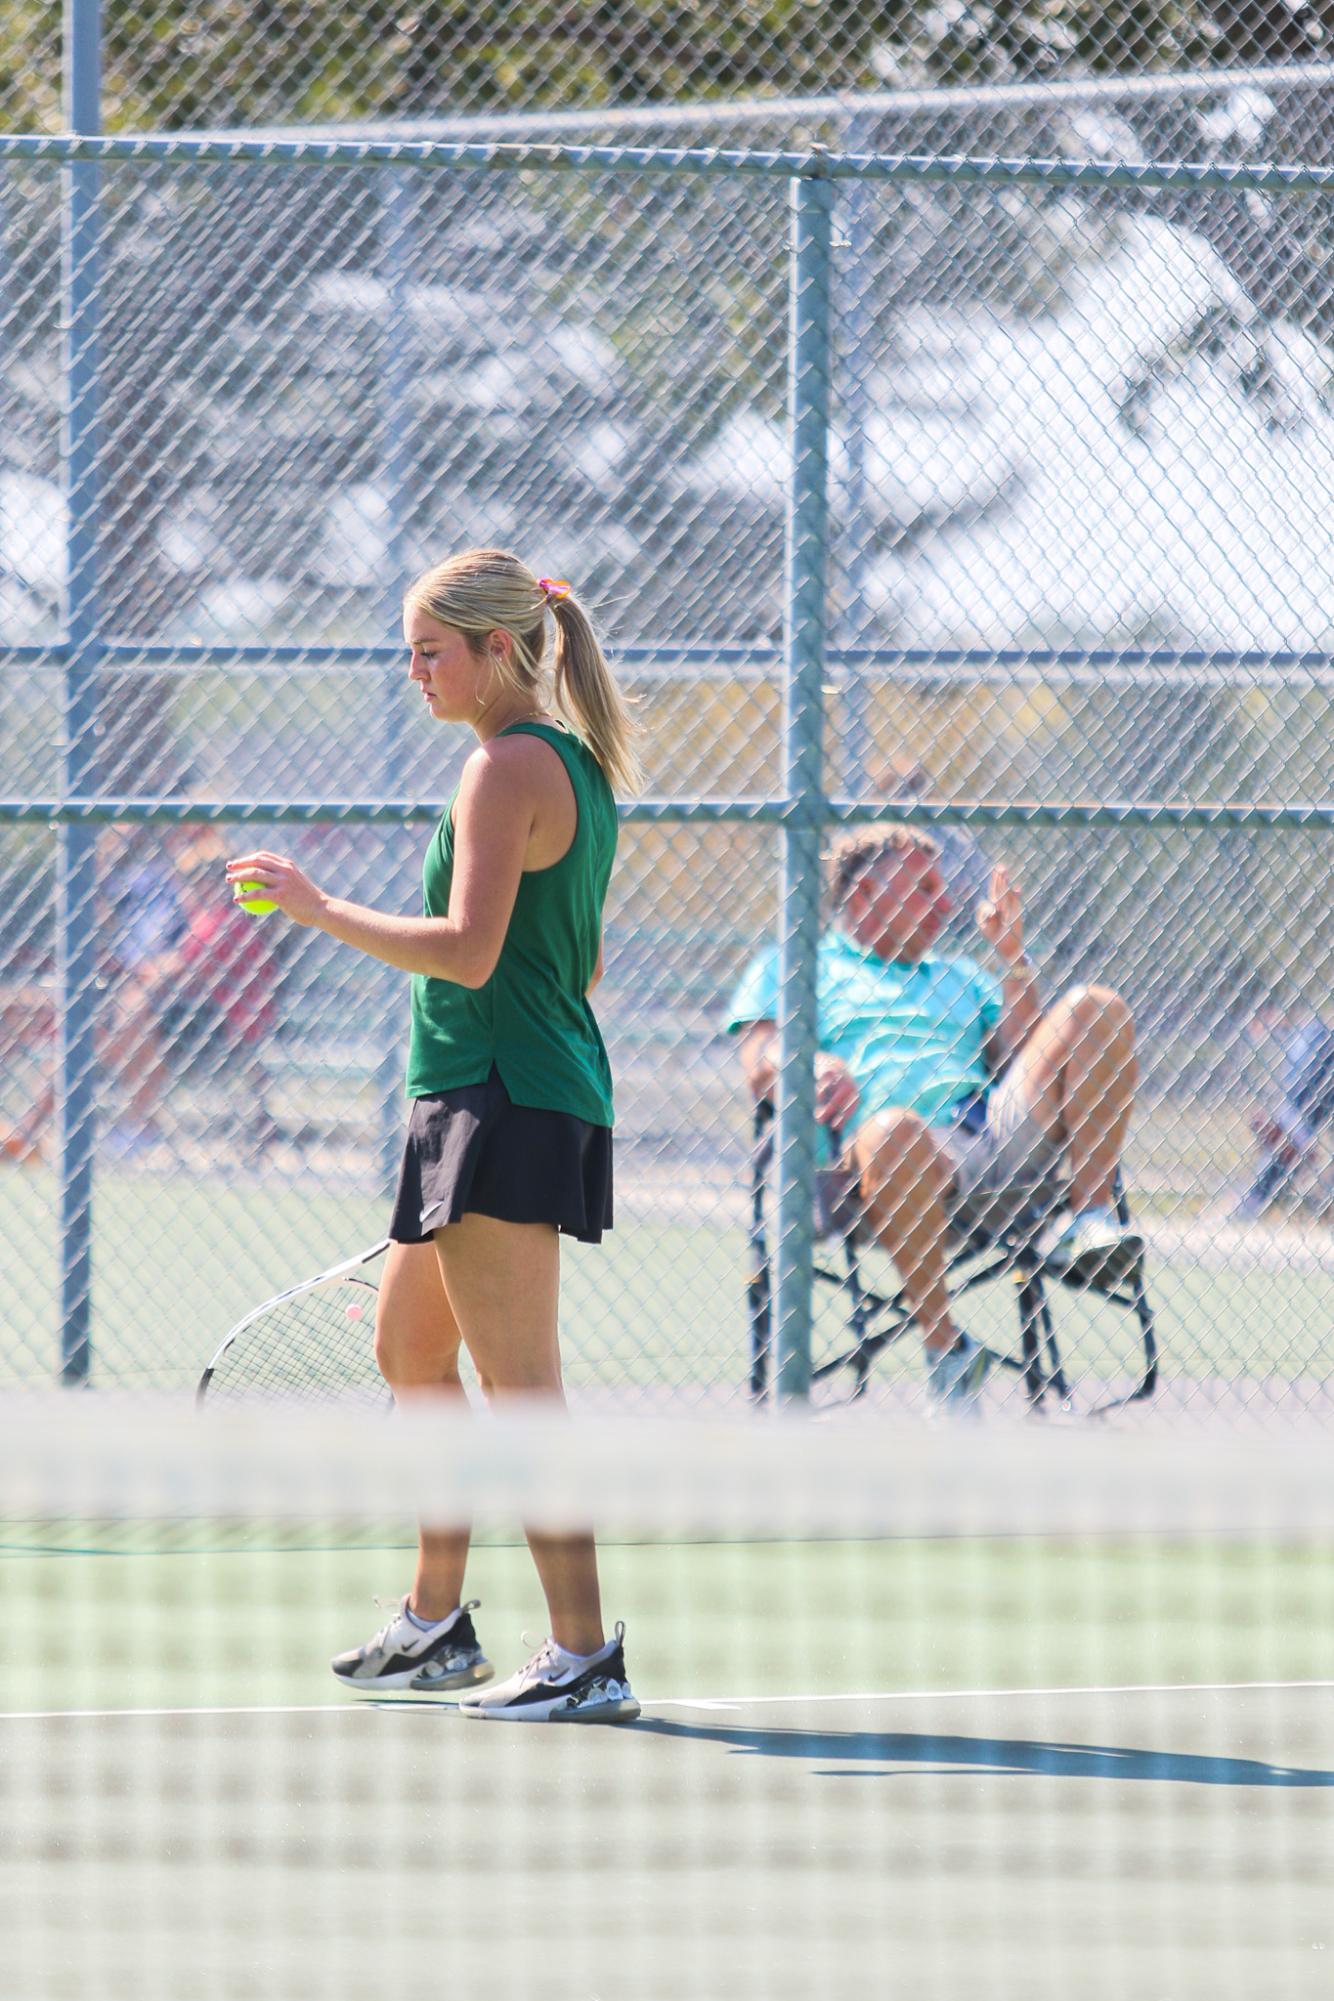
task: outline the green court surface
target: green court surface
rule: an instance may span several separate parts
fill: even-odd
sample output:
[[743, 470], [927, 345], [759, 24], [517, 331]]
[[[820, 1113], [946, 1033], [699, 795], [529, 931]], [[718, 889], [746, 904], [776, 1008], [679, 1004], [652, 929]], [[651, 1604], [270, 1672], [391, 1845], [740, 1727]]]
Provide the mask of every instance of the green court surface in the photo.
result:
[[[94, 1382], [175, 1389], [191, 1384], [230, 1325], [265, 1297], [376, 1240], [383, 1230], [383, 1205], [371, 1198], [217, 1180], [200, 1182], [142, 1173], [100, 1177], [94, 1252]], [[656, 1219], [651, 1200], [627, 1201], [618, 1227], [599, 1248], [570, 1245], [565, 1256], [563, 1339], [570, 1387], [705, 1398], [740, 1394], [746, 1380], [745, 1230], [738, 1210], [697, 1197], [687, 1220]], [[1254, 1231], [1228, 1246], [1207, 1223], [1150, 1218], [1149, 1282], [1158, 1316], [1165, 1384], [1226, 1386], [1262, 1378], [1272, 1385], [1330, 1377], [1329, 1233], [1316, 1233], [1309, 1255], [1272, 1233]], [[0, 1336], [0, 1386], [50, 1381], [56, 1363], [55, 1184], [49, 1175], [10, 1172], [2, 1178], [8, 1312]], [[1059, 1331], [1072, 1371], [1093, 1381], [1118, 1379], [1135, 1369], [1134, 1331], [1125, 1318], [1062, 1295]], [[1003, 1285], [969, 1303], [966, 1326], [997, 1346], [1013, 1343], [1013, 1304]], [[920, 1364], [909, 1343], [877, 1369], [877, 1383], [915, 1376]], [[843, 1339], [843, 1321], [824, 1305], [818, 1335], [822, 1355]], [[873, 1281], [887, 1278], [872, 1256], [867, 1265]]]
[[[331, 1683], [324, 1661], [377, 1623], [370, 1597], [406, 1589], [410, 1557], [401, 1531], [349, 1548], [257, 1527], [197, 1529], [163, 1554], [139, 1530], [9, 1525], [0, 1574], [5, 1597], [0, 1754], [0, 1922], [9, 1991], [22, 2001], [76, 2001], [478, 1993], [569, 2000], [881, 1995], [1237, 1998], [1328, 1995], [1334, 1956], [1334, 1548], [1306, 1543], [1094, 1539], [609, 1545], [602, 1561], [607, 1612], [624, 1620], [643, 1720], [623, 1727], [508, 1727], [465, 1722], [446, 1701], [355, 1702]], [[530, 1565], [519, 1547], [478, 1548], [471, 1577], [482, 1638], [503, 1672], [524, 1657], [520, 1629], [544, 1630]]]

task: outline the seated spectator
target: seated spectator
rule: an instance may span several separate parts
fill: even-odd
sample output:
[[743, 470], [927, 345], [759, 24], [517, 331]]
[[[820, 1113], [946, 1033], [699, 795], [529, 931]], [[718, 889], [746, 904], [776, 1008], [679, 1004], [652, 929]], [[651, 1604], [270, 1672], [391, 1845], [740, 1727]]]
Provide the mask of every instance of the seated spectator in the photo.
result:
[[102, 942], [99, 971], [104, 993], [98, 1061], [123, 1083], [128, 1094], [120, 1118], [102, 1135], [103, 1150], [117, 1157], [131, 1157], [160, 1138], [159, 1113], [170, 1075], [161, 1014], [163, 985], [173, 977], [185, 932], [181, 871], [177, 857], [181, 835], [173, 829], [162, 846], [149, 834], [110, 829], [99, 839], [97, 915]]
[[[185, 933], [175, 862], [138, 834], [110, 826], [98, 836], [95, 920], [98, 942], [97, 1062], [100, 1070], [125, 1089], [124, 1113], [103, 1137], [102, 1146], [114, 1155], [135, 1153], [155, 1137], [158, 1106], [167, 1082], [156, 988], [163, 969]], [[0, 1157], [22, 1162], [40, 1159], [44, 1135], [55, 1110], [55, 1083], [49, 1076], [25, 1115], [0, 1137]], [[54, 1041], [55, 999], [47, 996], [45, 1021], [30, 1021], [29, 1041]]]
[[1236, 1206], [1238, 1217], [1253, 1220], [1280, 1197], [1304, 1168], [1321, 1166], [1323, 1133], [1334, 1131], [1334, 1028], [1310, 1011], [1287, 1012], [1272, 1006], [1258, 1010], [1251, 1031], [1256, 1040], [1276, 1038], [1283, 1058], [1277, 1103], [1260, 1109], [1252, 1123], [1260, 1149], [1260, 1161], [1252, 1182]]
[[[116, 840], [99, 842], [98, 922], [103, 928], [99, 965], [104, 990], [99, 1005], [97, 1060], [126, 1091], [123, 1112], [102, 1139], [105, 1150], [118, 1157], [135, 1156], [160, 1138], [161, 1105], [173, 1073], [208, 1045], [218, 1047], [217, 1068], [226, 1069], [235, 1091], [254, 1106], [257, 1140], [266, 1145], [274, 1133], [263, 1106], [258, 1050], [274, 1023], [275, 963], [263, 926], [217, 892], [217, 869], [225, 848], [215, 834], [197, 835], [186, 829], [170, 834], [153, 863]], [[44, 1132], [54, 1112], [55, 1082], [48, 1079], [26, 1116], [0, 1138], [0, 1156], [23, 1162], [40, 1156]]]
[[264, 1105], [264, 1077], [260, 1059], [263, 1043], [276, 1025], [277, 966], [271, 941], [262, 921], [247, 915], [230, 897], [218, 893], [221, 842], [182, 857], [182, 899], [186, 931], [168, 969], [167, 989], [176, 1023], [176, 1044], [184, 1054], [204, 1054], [219, 1075], [225, 1073], [236, 1100], [249, 1106], [255, 1142], [264, 1147], [276, 1137], [276, 1129]]
[[[949, 910], [935, 839], [905, 826], [886, 823], [844, 835], [835, 845], [830, 864], [831, 921], [819, 949], [816, 1118], [838, 1133], [842, 1159], [868, 1228], [893, 1259], [924, 1339], [931, 1395], [942, 1405], [964, 1411], [977, 1399], [991, 1359], [954, 1321], [946, 1280], [946, 1240], [951, 1227], [995, 1227], [1035, 1207], [1055, 1211], [1041, 1245], [1049, 1269], [1080, 1283], [1112, 1281], [1135, 1267], [1143, 1241], [1118, 1221], [1113, 1194], [1137, 1078], [1130, 1011], [1118, 994], [1102, 986], [1079, 986], [1042, 1011], [1025, 951], [1021, 899], [1004, 866], [997, 866], [975, 915], [975, 932], [999, 962], [999, 980], [970, 958], [935, 953]], [[772, 949], [749, 966], [733, 998], [728, 1027], [739, 1036], [745, 1078], [757, 1099], [773, 1093], [778, 1059], [778, 960]]]

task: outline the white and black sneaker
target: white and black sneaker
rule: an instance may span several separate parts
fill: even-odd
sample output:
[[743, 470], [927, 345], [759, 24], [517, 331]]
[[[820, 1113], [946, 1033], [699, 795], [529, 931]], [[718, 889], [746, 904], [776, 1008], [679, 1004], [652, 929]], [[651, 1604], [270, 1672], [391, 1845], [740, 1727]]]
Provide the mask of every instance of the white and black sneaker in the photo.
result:
[[1144, 1258], [1144, 1237], [1131, 1226], [1122, 1223], [1112, 1207], [1097, 1207], [1074, 1213], [1055, 1222], [1038, 1245], [1045, 1270], [1070, 1285], [1104, 1291], [1111, 1290], [1134, 1274]]
[[395, 1615], [363, 1647], [340, 1654], [330, 1662], [333, 1673], [348, 1686], [362, 1692], [401, 1690], [440, 1692], [471, 1686], [491, 1679], [494, 1671], [480, 1649], [470, 1615], [480, 1601], [470, 1601], [436, 1624], [424, 1629], [408, 1612], [408, 1597], [403, 1597]]
[[525, 1722], [597, 1722], [632, 1721], [642, 1713], [628, 1681], [623, 1650], [624, 1625], [617, 1623], [611, 1640], [590, 1657], [573, 1656], [549, 1639], [519, 1672], [479, 1694], [463, 1696], [459, 1704], [460, 1714], [475, 1718]]

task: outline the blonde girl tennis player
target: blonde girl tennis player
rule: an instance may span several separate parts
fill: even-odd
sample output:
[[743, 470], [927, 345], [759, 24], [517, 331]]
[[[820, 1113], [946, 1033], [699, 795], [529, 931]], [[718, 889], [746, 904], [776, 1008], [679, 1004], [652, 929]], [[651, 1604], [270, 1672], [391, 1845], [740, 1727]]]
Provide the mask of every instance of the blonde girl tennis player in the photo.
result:
[[[465, 1346], [488, 1395], [563, 1395], [557, 1331], [560, 1233], [595, 1243], [612, 1223], [612, 1090], [607, 1054], [587, 996], [601, 975], [602, 912], [618, 834], [613, 788], [637, 782], [628, 714], [589, 620], [564, 581], [537, 577], [511, 553], [472, 549], [435, 566], [407, 590], [403, 614], [411, 677], [435, 721], [469, 724], [478, 740], [425, 854], [422, 917], [386, 915], [325, 893], [291, 859], [263, 850], [228, 862], [229, 882], [258, 882], [285, 914], [413, 976], [407, 1090], [412, 1104], [376, 1318], [376, 1361], [395, 1395], [462, 1395], [459, 1348]], [[366, 1644], [333, 1660], [333, 1672], [352, 1689], [464, 1690], [459, 1706], [471, 1717], [530, 1721], [627, 1720], [640, 1713], [626, 1674], [622, 1626], [604, 1632], [592, 1535], [528, 1536], [549, 1611], [550, 1638], [516, 1675], [494, 1684], [463, 1596], [468, 1532], [422, 1527], [415, 1578], [396, 1615]]]

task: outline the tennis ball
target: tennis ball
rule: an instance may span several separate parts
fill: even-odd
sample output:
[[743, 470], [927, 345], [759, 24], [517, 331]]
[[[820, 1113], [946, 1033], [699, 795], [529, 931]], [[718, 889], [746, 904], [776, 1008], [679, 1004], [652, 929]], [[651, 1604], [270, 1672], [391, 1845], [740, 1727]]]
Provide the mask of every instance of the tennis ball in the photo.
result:
[[255, 882], [237, 882], [234, 886], [234, 902], [243, 910], [253, 916], [263, 916], [271, 913], [278, 908], [277, 904], [263, 894], [265, 886]]

